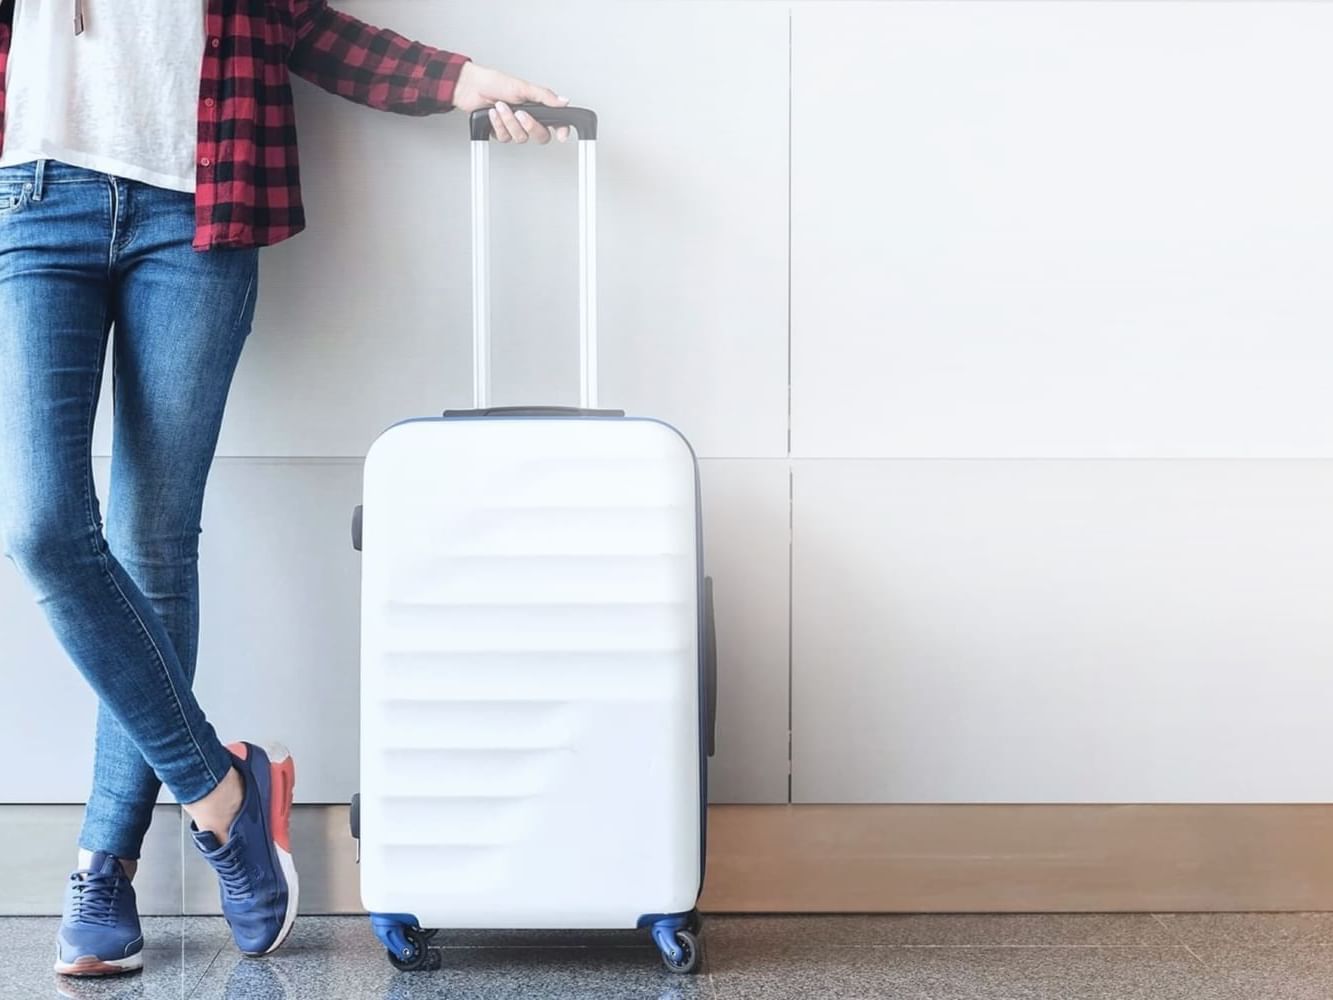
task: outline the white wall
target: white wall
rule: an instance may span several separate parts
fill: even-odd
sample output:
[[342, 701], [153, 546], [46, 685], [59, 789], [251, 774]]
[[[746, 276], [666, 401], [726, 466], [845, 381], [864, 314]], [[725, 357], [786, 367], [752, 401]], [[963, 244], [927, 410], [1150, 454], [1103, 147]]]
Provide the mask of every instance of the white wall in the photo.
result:
[[1333, 795], [1326, 707], [1333, 702], [1333, 406], [1326, 382], [1333, 367], [1333, 134], [1317, 122], [1333, 81], [1333, 5], [1325, 3], [923, 3], [801, 4], [794, 15], [792, 378], [795, 537], [793, 794], [797, 801], [1326, 801]]
[[[1332, 83], [1333, 3], [1246, 2], [781, 2], [351, 0], [349, 11], [545, 81], [601, 111], [603, 402], [675, 421], [702, 455], [708, 558], [717, 581], [724, 670], [716, 800], [787, 801], [795, 801], [1318, 801], [1333, 798], [1333, 732], [1323, 722], [1333, 683], [1333, 406], [1324, 384], [1333, 365], [1333, 139], [1323, 124]], [[389, 422], [468, 402], [467, 146], [461, 116], [425, 121], [377, 115], [297, 84], [310, 232], [266, 254], [260, 314], [239, 375], [205, 517], [202, 693], [225, 736], [282, 736], [302, 759], [299, 799], [339, 802], [355, 789], [356, 562], [345, 533], [366, 446]], [[574, 400], [573, 150], [496, 149], [497, 402]], [[68, 747], [92, 706], [8, 570], [0, 576], [1, 749], [40, 755], [54, 772], [0, 775], [0, 801], [79, 801], [86, 792], [88, 760]], [[261, 681], [278, 697], [256, 714], [240, 680]]]

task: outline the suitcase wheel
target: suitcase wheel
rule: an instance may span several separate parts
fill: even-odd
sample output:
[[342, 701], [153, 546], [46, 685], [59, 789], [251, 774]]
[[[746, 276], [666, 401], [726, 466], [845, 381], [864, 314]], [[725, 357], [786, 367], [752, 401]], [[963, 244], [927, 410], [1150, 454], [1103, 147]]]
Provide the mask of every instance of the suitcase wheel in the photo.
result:
[[405, 914], [371, 914], [371, 921], [374, 932], [384, 946], [391, 965], [398, 971], [413, 971], [438, 967], [440, 954], [427, 947], [437, 931], [423, 929], [414, 923], [415, 918]]
[[696, 933], [687, 928], [680, 917], [666, 919], [653, 925], [652, 936], [660, 951], [666, 968], [674, 974], [689, 974], [697, 971], [700, 963], [700, 947]]
[[392, 966], [398, 971], [417, 971], [428, 967], [432, 954], [428, 944], [433, 934], [417, 927], [403, 928], [403, 934], [408, 948], [398, 951], [386, 949], [386, 954]]

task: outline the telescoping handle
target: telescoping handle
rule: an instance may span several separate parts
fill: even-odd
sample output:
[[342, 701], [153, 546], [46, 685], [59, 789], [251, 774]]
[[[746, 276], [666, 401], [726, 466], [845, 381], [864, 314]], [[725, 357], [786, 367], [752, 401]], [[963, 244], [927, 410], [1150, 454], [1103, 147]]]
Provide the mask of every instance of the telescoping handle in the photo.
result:
[[[596, 234], [596, 155], [597, 115], [586, 108], [556, 108], [525, 103], [514, 108], [525, 111], [546, 127], [572, 126], [578, 134], [579, 184], [580, 364], [580, 408], [596, 409], [598, 390]], [[478, 110], [471, 114], [473, 283], [473, 371], [474, 408], [482, 409], [490, 406], [491, 380], [490, 177], [489, 152], [492, 129], [487, 110]]]

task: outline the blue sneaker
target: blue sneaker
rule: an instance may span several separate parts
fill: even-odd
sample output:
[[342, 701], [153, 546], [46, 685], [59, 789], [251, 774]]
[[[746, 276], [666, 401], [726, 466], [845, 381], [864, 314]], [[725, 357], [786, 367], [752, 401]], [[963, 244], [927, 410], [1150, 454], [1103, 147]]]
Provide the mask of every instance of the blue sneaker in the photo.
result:
[[298, 901], [298, 882], [290, 847], [290, 820], [295, 768], [286, 747], [237, 743], [228, 747], [245, 787], [243, 804], [229, 831], [226, 843], [220, 845], [214, 834], [191, 827], [192, 836], [201, 853], [218, 874], [222, 909], [239, 950], [254, 957], [272, 952], [283, 943], [293, 927]]
[[65, 894], [62, 920], [57, 939], [57, 958], [54, 969], [57, 974], [75, 976], [102, 976], [119, 974], [141, 969], [143, 941], [134, 890], [117, 857], [105, 852], [96, 852], [88, 869], [77, 870], [70, 875]]

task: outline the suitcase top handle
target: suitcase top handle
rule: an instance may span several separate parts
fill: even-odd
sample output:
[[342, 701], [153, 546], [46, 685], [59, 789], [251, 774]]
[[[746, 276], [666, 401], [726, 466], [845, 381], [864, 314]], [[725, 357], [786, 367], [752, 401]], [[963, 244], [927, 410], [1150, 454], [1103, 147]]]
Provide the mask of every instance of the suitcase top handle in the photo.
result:
[[[513, 110], [527, 112], [537, 121], [548, 128], [566, 126], [574, 128], [580, 140], [593, 141], [597, 139], [598, 118], [596, 113], [590, 109], [574, 107], [561, 108], [532, 103], [525, 103], [514, 106]], [[470, 113], [470, 133], [472, 142], [487, 142], [494, 136], [488, 109], [481, 109]]]
[[[585, 108], [554, 108], [526, 103], [520, 107], [546, 125], [568, 125], [578, 130], [579, 190], [579, 249], [580, 385], [579, 406], [583, 409], [598, 409], [596, 161], [597, 114]], [[473, 323], [473, 409], [487, 409], [491, 404], [491, 321], [489, 139], [493, 133], [487, 112], [478, 110], [471, 115], [472, 195]]]

